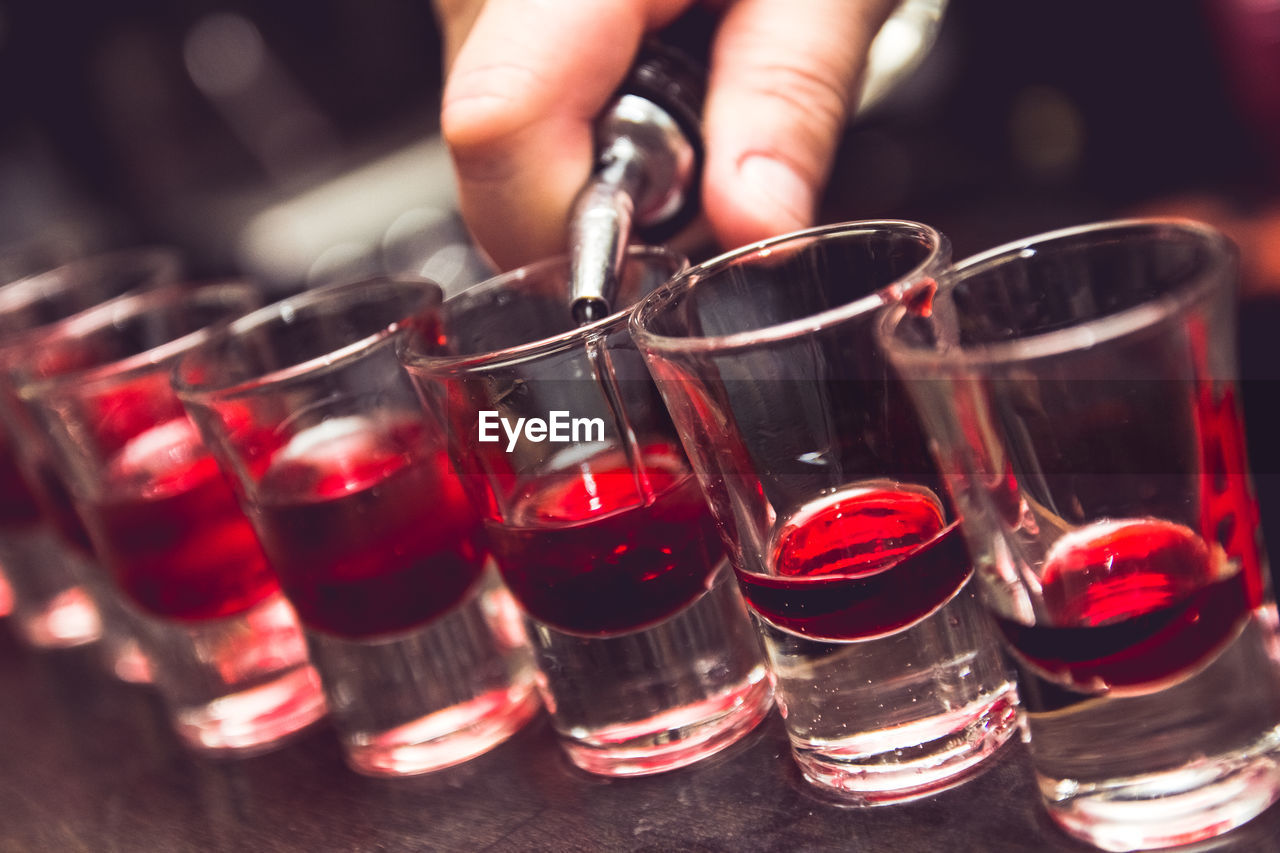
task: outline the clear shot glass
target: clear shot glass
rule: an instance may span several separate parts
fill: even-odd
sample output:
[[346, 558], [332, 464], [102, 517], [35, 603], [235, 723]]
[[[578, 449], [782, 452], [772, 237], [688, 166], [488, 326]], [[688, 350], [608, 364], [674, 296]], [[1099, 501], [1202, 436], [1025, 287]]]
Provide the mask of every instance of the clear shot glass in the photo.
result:
[[[54, 268], [72, 259], [75, 255], [74, 246], [37, 238], [33, 241], [7, 244], [0, 247], [0, 287]], [[14, 527], [25, 528], [33, 511], [35, 500], [17, 467], [18, 457], [4, 429], [0, 425], [0, 537], [4, 536], [3, 530]], [[0, 559], [0, 618], [11, 615], [13, 608], [13, 592]]]
[[[444, 302], [440, 331], [409, 337], [401, 355], [433, 411], [447, 423], [453, 463], [481, 507], [502, 575], [525, 614], [540, 673], [540, 687], [555, 730], [570, 760], [587, 771], [612, 777], [656, 773], [695, 762], [732, 744], [756, 725], [771, 708], [771, 681], [707, 509], [667, 415], [627, 330], [625, 311], [578, 328], [570, 315], [569, 263], [564, 258], [542, 261], [475, 286]], [[665, 282], [685, 263], [678, 256], [656, 249], [634, 249], [627, 258], [615, 304], [623, 309]]]
[[794, 758], [806, 779], [831, 798], [860, 806], [905, 801], [942, 790], [970, 777], [1016, 728], [1016, 695], [995, 635], [973, 592], [969, 556], [909, 401], [874, 342], [874, 321], [883, 307], [928, 288], [950, 260], [946, 238], [926, 226], [897, 220], [849, 223], [790, 234], [742, 248], [690, 269], [636, 307], [631, 327], [703, 486], [768, 653]]
[[935, 297], [893, 309], [879, 333], [907, 383], [964, 520], [982, 592], [1018, 668], [1031, 756], [1048, 813], [1067, 833], [1108, 850], [1148, 849], [1208, 839], [1252, 818], [1280, 793], [1280, 677], [1276, 617], [1246, 459], [1235, 377], [1235, 254], [1225, 237], [1192, 222], [1152, 220], [1103, 223], [1027, 238], [958, 263]]
[[324, 716], [325, 707], [318, 677], [308, 661], [301, 630], [230, 487], [169, 385], [174, 362], [220, 325], [260, 304], [258, 292], [250, 286], [226, 284], [193, 289], [165, 288], [114, 300], [73, 319], [44, 337], [19, 376], [18, 396], [50, 439], [53, 460], [67, 484], [102, 564], [139, 615], [140, 639], [177, 734], [192, 749], [215, 754], [240, 754], [265, 750]]
[[456, 764], [490, 749], [522, 727], [539, 709], [531, 656], [516, 609], [493, 569], [480, 518], [448, 464], [442, 431], [434, 428], [394, 351], [397, 340], [409, 326], [434, 326], [441, 290], [430, 282], [379, 280], [318, 289], [278, 302], [242, 318], [181, 360], [174, 386], [233, 481], [286, 593], [300, 615], [350, 767], [365, 774], [394, 776], [425, 772]]
[[161, 248], [135, 248], [89, 256], [0, 286], [0, 561], [12, 587], [13, 620], [17, 635], [33, 648], [65, 648], [100, 640], [110, 668], [133, 680], [145, 680], [147, 672], [113, 593], [88, 564], [88, 540], [59, 479], [52, 471], [41, 430], [30, 425], [16, 399], [13, 383], [7, 375], [9, 366], [27, 364], [38, 349], [41, 336], [58, 323], [126, 292], [143, 290], [177, 282], [183, 268], [176, 252]]
[[[18, 457], [6, 430], [0, 426], [0, 618], [14, 615], [16, 597], [8, 576], [15, 558], [14, 540], [21, 540], [40, 520], [34, 496], [22, 476], [17, 464]], [[16, 616], [12, 623], [18, 628], [18, 636], [33, 647], [56, 647], [61, 644], [74, 645], [92, 641], [96, 636], [91, 619], [88, 627], [75, 627], [69, 632], [54, 629], [58, 622], [48, 619], [49, 614], [59, 612], [55, 609], [45, 608], [46, 617], [38, 622], [33, 616], [37, 612], [33, 606], [24, 620]], [[77, 614], [85, 612], [83, 608], [77, 608]], [[37, 600], [29, 596], [28, 602]]]

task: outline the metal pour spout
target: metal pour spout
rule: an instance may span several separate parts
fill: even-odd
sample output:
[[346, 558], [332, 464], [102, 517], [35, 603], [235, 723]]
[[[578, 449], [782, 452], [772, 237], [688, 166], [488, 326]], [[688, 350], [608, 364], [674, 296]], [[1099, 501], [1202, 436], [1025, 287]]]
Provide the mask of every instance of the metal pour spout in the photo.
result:
[[630, 140], [624, 137], [618, 139], [605, 154], [598, 169], [575, 200], [570, 225], [572, 296], [571, 310], [576, 323], [583, 325], [602, 319], [611, 313], [610, 306], [617, 291], [623, 258], [630, 238], [636, 199], [644, 182], [639, 156]]
[[572, 287], [570, 311], [579, 326], [604, 318], [614, 311], [626, 249], [635, 231], [648, 240], [657, 241], [681, 228], [696, 213], [698, 176], [702, 158], [699, 127], [702, 93], [702, 74], [688, 58], [660, 44], [650, 46], [637, 63], [627, 84], [596, 123], [596, 165], [590, 178], [575, 200], [569, 225]]

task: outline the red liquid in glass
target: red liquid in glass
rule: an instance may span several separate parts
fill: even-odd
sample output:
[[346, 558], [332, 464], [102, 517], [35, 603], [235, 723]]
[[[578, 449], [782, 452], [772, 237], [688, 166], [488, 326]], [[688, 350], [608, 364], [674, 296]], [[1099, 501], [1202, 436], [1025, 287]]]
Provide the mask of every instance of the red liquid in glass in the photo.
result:
[[361, 638], [409, 629], [433, 619], [461, 602], [480, 576], [485, 560], [479, 515], [468, 502], [442, 451], [430, 445], [419, 422], [408, 419], [385, 421], [351, 417], [328, 422], [299, 435], [275, 454], [259, 486], [259, 498], [254, 513], [264, 546], [293, 606], [307, 627], [346, 637]]
[[228, 617], [243, 612], [279, 589], [248, 520], [241, 511], [226, 479], [200, 442], [193, 425], [183, 417], [156, 426], [134, 437], [108, 464], [103, 491], [106, 500], [92, 507], [102, 557], [126, 594], [148, 611], [168, 618], [194, 620]]
[[1261, 519], [1248, 472], [1249, 466], [1241, 413], [1235, 398], [1235, 385], [1227, 384], [1215, 391], [1214, 383], [1203, 381], [1198, 385], [1195, 408], [1202, 469], [1200, 502], [1201, 506], [1200, 533], [1207, 541], [1215, 541], [1222, 546], [1229, 558], [1239, 563], [1252, 599], [1262, 600], [1263, 551], [1258, 531]]
[[536, 480], [523, 488], [514, 502], [506, 524], [490, 522], [489, 531], [498, 561], [510, 591], [534, 619], [570, 633], [597, 637], [639, 629], [673, 615], [705, 592], [724, 552], [705, 501], [682, 456], [672, 448], [646, 447], [642, 456], [650, 498], [643, 501], [635, 476], [619, 452], [595, 459], [580, 467]]
[[1183, 673], [1205, 661], [1233, 637], [1249, 611], [1261, 603], [1250, 594], [1255, 586], [1237, 564], [1217, 559], [1202, 539], [1181, 525], [1154, 519], [1098, 522], [1061, 538], [1050, 554], [1041, 579], [1047, 622], [1030, 627], [1004, 618], [996, 620], [1011, 646], [1024, 661], [1056, 681], [1089, 691], [1151, 684]]
[[771, 558], [772, 575], [741, 571], [737, 574], [746, 598], [759, 615], [775, 625], [805, 636], [833, 640], [867, 639], [894, 633], [926, 616], [954, 596], [972, 574], [969, 557], [957, 524], [945, 524], [942, 506], [928, 489], [887, 484], [850, 487], [801, 509], [779, 531]]

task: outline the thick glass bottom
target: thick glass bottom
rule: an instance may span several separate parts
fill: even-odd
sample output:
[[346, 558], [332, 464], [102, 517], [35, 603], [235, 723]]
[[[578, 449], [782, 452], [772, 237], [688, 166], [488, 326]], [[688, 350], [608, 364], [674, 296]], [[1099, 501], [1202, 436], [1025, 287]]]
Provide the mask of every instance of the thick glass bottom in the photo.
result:
[[1211, 839], [1252, 819], [1280, 797], [1280, 666], [1277, 661], [1276, 610], [1269, 604], [1253, 612], [1237, 633], [1211, 660], [1171, 682], [1151, 684], [1149, 689], [1087, 695], [1050, 681], [1026, 667], [1022, 675], [1030, 752], [1048, 814], [1068, 833], [1103, 849], [1118, 851], [1168, 847]]
[[143, 632], [141, 620], [145, 618], [123, 599], [123, 594], [111, 584], [103, 568], [76, 555], [68, 556], [81, 562], [80, 573], [84, 579], [84, 588], [91, 597], [101, 620], [101, 631], [98, 654], [109, 674], [127, 683], [143, 685], [153, 683], [152, 665], [138, 638]]
[[281, 595], [274, 594], [244, 613], [221, 619], [189, 623], [169, 621], [142, 614], [137, 619], [143, 651], [152, 668], [154, 683], [168, 707], [176, 733], [194, 751], [216, 754], [250, 754], [270, 750], [325, 715], [326, 705], [318, 674], [308, 660], [305, 642], [294, 612]]
[[347, 763], [358, 772], [382, 777], [424, 773], [454, 765], [481, 754], [512, 735], [534, 715], [539, 706], [532, 659], [517, 608], [492, 568], [486, 570], [465, 600], [451, 610], [410, 631], [368, 639], [341, 638], [315, 630], [306, 631], [312, 657], [324, 680], [334, 723], [343, 742]]
[[985, 696], [967, 706], [933, 717], [878, 731], [864, 731], [853, 737], [817, 742], [792, 741], [793, 755], [803, 775], [826, 798], [843, 805], [872, 806], [908, 802], [952, 788], [975, 775], [985, 761], [1010, 739], [1017, 728], [1017, 696], [1009, 686], [996, 694]]
[[735, 688], [701, 702], [667, 711], [649, 718], [601, 729], [574, 732], [572, 738], [561, 742], [568, 756], [578, 767], [599, 775], [621, 777], [655, 774], [686, 766], [708, 757], [735, 743], [757, 726], [772, 709], [772, 680], [761, 665]]
[[50, 529], [42, 525], [35, 525], [25, 529], [7, 531], [0, 538], [0, 560], [7, 583], [10, 614], [15, 631], [21, 641], [36, 649], [57, 649], [74, 647], [97, 641], [102, 634], [102, 622], [92, 591], [85, 586], [79, 563], [69, 555], [66, 548]]
[[186, 745], [197, 752], [241, 756], [261, 753], [274, 749], [324, 716], [326, 708], [318, 676], [310, 666], [298, 666], [266, 683], [219, 698], [202, 706], [175, 708], [173, 714], [175, 730]]
[[1214, 838], [1253, 819], [1280, 798], [1280, 728], [1270, 731], [1249, 750], [1212, 759], [1201, 757], [1175, 769], [1083, 786], [1070, 781], [1038, 777], [1050, 817], [1068, 833], [1105, 851], [1148, 850], [1182, 845]]
[[83, 588], [77, 586], [65, 589], [49, 599], [16, 606], [13, 615], [13, 624], [20, 639], [33, 648], [46, 650], [72, 648], [97, 641], [101, 637], [102, 626], [98, 611], [93, 601]]
[[716, 571], [709, 589], [693, 602], [662, 621], [639, 630], [603, 637], [571, 634], [529, 618], [528, 625], [540, 674], [539, 684], [554, 727], [569, 758], [582, 769], [605, 776], [630, 776], [656, 773], [691, 764], [730, 745], [755, 727], [771, 708], [773, 680], [765, 665], [759, 639], [753, 629], [732, 573], [724, 563]]
[[863, 639], [846, 640], [805, 638], [757, 617], [778, 685], [778, 699], [796, 761], [819, 795], [846, 805], [867, 806], [907, 801], [930, 795], [964, 781], [1017, 730], [1017, 692], [991, 626], [969, 584], [931, 614], [891, 634]]
[[540, 710], [540, 701], [531, 678], [504, 691], [492, 691], [460, 705], [443, 710], [384, 732], [355, 734], [344, 739], [346, 760], [350, 767], [360, 773], [377, 776], [401, 776], [425, 773], [459, 764], [486, 752], [519, 731]]

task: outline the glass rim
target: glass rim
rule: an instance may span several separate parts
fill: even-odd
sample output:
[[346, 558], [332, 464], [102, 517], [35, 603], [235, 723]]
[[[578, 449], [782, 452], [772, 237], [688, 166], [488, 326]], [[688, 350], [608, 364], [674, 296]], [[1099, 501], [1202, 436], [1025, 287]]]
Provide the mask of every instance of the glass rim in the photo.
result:
[[[184, 401], [220, 400], [246, 396], [275, 388], [283, 383], [317, 375], [338, 369], [378, 347], [389, 343], [407, 326], [406, 322], [423, 311], [438, 307], [443, 300], [443, 289], [431, 279], [396, 275], [356, 281], [340, 282], [309, 289], [265, 305], [247, 313], [218, 329], [186, 353], [174, 366], [171, 382], [176, 394]], [[410, 312], [362, 337], [315, 356], [243, 379], [228, 381], [191, 381], [188, 373], [194, 361], [202, 356], [204, 351], [244, 334], [278, 322], [289, 323], [301, 312], [312, 312], [319, 306], [349, 304], [352, 298], [364, 297], [389, 290], [405, 291], [416, 290], [423, 296]]]
[[[244, 296], [247, 304], [260, 292], [257, 286], [244, 279], [229, 279], [194, 285], [176, 283], [137, 293], [127, 293], [48, 326], [39, 327], [40, 334], [33, 339], [35, 345], [73, 339], [117, 324], [129, 318], [143, 316], [153, 308], [194, 303], [203, 298], [216, 302], [233, 303], [236, 298]], [[24, 398], [31, 399], [61, 395], [70, 384], [78, 390], [94, 391], [166, 367], [174, 360], [201, 343], [237, 315], [232, 315], [147, 349], [122, 358], [48, 376], [27, 378], [18, 384], [18, 394]]]
[[[80, 275], [93, 275], [99, 269], [130, 262], [140, 269], [150, 265], [153, 271], [172, 271], [175, 283], [181, 280], [182, 261], [180, 253], [174, 248], [158, 245], [117, 249], [72, 259], [53, 267], [0, 284], [0, 314], [23, 309], [48, 296], [65, 292], [75, 287]], [[51, 330], [59, 324], [79, 315], [93, 310], [111, 299], [128, 294], [133, 291], [126, 292], [88, 307], [79, 312], [45, 323], [16, 330], [8, 339], [0, 343], [0, 352], [9, 351]]]
[[[558, 333], [500, 349], [479, 353], [455, 355], [439, 355], [424, 353], [416, 349], [411, 335], [401, 347], [398, 354], [405, 367], [412, 372], [441, 376], [462, 374], [473, 370], [512, 365], [575, 348], [590, 339], [615, 331], [618, 326], [625, 326], [631, 314], [640, 302], [615, 311], [598, 320]], [[542, 259], [486, 279], [460, 291], [449, 299], [498, 290], [543, 274], [558, 267], [568, 267], [571, 261], [568, 253]], [[627, 258], [648, 262], [657, 261], [669, 262], [673, 270], [672, 277], [681, 275], [688, 265], [688, 261], [681, 253], [663, 246], [642, 244], [627, 246]], [[565, 310], [567, 315], [570, 308], [566, 290]]]
[[[1025, 361], [1058, 355], [1122, 338], [1184, 313], [1200, 302], [1218, 285], [1217, 278], [1208, 267], [1195, 272], [1160, 295], [1114, 313], [1014, 339], [967, 346], [952, 342], [943, 347], [918, 345], [903, 341], [896, 332], [909, 309], [904, 304], [889, 308], [875, 331], [882, 347], [900, 364], [932, 364], [945, 360], [948, 364], [985, 365]], [[1210, 261], [1235, 259], [1236, 248], [1222, 232], [1200, 221], [1178, 217], [1140, 217], [1099, 221], [1049, 231], [1001, 244], [955, 263], [939, 283], [939, 295], [952, 289], [966, 277], [1032, 256], [1038, 251], [1068, 245], [1074, 241], [1128, 231], [1140, 231], [1154, 237], [1162, 233], [1182, 241], [1196, 241], [1210, 252]]]
[[[941, 276], [949, 263], [950, 242], [945, 234], [922, 222], [894, 219], [850, 221], [798, 230], [741, 246], [686, 269], [665, 286], [645, 297], [632, 311], [630, 325], [632, 334], [647, 350], [665, 352], [721, 352], [748, 349], [761, 345], [792, 340], [827, 329], [895, 303], [918, 287]], [[820, 242], [837, 238], [887, 231], [919, 234], [933, 242], [928, 256], [908, 272], [856, 299], [803, 317], [722, 335], [667, 335], [652, 331], [646, 323], [667, 308], [676, 297], [692, 291], [700, 282], [754, 257], [767, 257], [769, 253], [788, 244], [809, 241]]]

